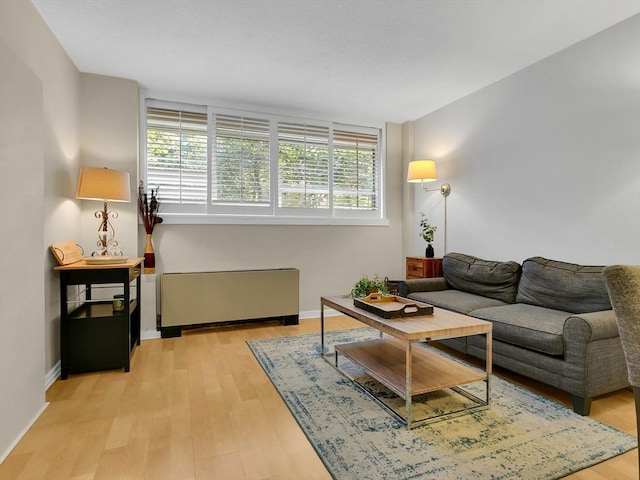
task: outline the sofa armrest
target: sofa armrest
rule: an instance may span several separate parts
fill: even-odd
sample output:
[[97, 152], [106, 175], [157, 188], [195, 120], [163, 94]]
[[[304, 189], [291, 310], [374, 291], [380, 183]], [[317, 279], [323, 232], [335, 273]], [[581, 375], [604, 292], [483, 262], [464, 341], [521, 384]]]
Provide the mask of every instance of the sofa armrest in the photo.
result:
[[437, 277], [433, 278], [406, 279], [408, 280], [399, 281], [398, 288], [399, 295], [405, 297], [412, 293], [417, 292], [440, 291], [449, 289], [449, 286], [444, 277]]
[[563, 369], [564, 381], [567, 385], [563, 388], [572, 393], [576, 412], [588, 414], [590, 398], [628, 386], [628, 373], [614, 310], [607, 310], [581, 314], [570, 314], [564, 324], [563, 338], [565, 343], [565, 363]]
[[580, 314], [574, 314], [568, 317], [565, 322], [563, 336], [567, 339], [581, 339], [587, 343], [605, 339], [619, 337], [617, 321], [613, 310], [600, 311]]

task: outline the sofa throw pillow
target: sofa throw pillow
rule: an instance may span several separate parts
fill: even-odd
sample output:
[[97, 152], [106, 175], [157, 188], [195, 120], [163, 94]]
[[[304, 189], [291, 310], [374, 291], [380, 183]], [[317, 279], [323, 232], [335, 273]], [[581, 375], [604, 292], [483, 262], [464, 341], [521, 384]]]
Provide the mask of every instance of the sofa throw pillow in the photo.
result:
[[546, 259], [542, 257], [533, 257], [524, 261], [522, 265], [522, 274], [516, 299], [518, 303], [525, 303], [575, 313], [584, 313], [612, 309], [604, 283], [602, 272], [605, 266], [585, 266]]
[[518, 263], [511, 261], [503, 262], [483, 260], [472, 256], [459, 253], [448, 253], [443, 258], [443, 275], [451, 288], [503, 301], [509, 303], [515, 303], [518, 282], [522, 268]]

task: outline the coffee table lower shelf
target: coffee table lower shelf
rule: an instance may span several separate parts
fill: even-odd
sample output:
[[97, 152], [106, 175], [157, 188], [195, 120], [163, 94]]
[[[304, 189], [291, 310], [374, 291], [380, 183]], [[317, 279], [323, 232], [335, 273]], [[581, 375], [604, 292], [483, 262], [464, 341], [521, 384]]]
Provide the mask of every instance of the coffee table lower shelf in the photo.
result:
[[[484, 372], [466, 366], [458, 362], [449, 359], [438, 353], [413, 342], [410, 347], [408, 343], [389, 337], [366, 341], [335, 345], [335, 367], [344, 374], [348, 376], [338, 365], [338, 354], [341, 354], [360, 366], [372, 377], [390, 389], [404, 400], [408, 406], [407, 412], [410, 416], [412, 396], [450, 388], [473, 401], [475, 405], [469, 408], [423, 419], [414, 420], [403, 417], [388, 407], [365, 389], [365, 392], [402, 421], [406, 423], [408, 428], [488, 408], [489, 402], [489, 376]], [[485, 401], [460, 388], [461, 385], [469, 384], [478, 381], [487, 381], [487, 393]], [[407, 351], [409, 347], [411, 356], [411, 376], [407, 379], [406, 370]]]

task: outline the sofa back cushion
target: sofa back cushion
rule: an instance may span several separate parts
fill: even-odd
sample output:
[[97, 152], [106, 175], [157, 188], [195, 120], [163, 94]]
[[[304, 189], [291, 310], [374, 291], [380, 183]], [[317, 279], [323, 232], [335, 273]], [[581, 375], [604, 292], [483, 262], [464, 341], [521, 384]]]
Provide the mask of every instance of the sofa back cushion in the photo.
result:
[[541, 257], [533, 257], [524, 261], [522, 267], [522, 274], [516, 299], [518, 303], [523, 303], [575, 313], [584, 313], [612, 309], [604, 283], [602, 272], [605, 266], [585, 266], [546, 259]]
[[448, 253], [443, 258], [443, 275], [451, 288], [503, 301], [509, 303], [515, 303], [518, 283], [522, 267], [517, 263], [512, 261], [502, 262], [485, 260], [459, 253]]

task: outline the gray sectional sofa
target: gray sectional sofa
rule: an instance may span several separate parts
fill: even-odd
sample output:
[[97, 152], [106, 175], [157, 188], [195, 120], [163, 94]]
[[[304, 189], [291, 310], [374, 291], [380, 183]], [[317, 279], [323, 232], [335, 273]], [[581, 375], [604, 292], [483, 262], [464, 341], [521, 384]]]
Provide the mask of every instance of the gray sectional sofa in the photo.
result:
[[[443, 277], [405, 280], [399, 283], [399, 295], [493, 322], [493, 364], [561, 389], [572, 394], [574, 412], [589, 416], [592, 398], [629, 386], [626, 363], [616, 321], [602, 277], [603, 267], [583, 266], [536, 257], [529, 258], [522, 263], [490, 261], [459, 253], [450, 253], [443, 257]], [[479, 358], [485, 358], [485, 340], [477, 336], [442, 341], [450, 347]]]

